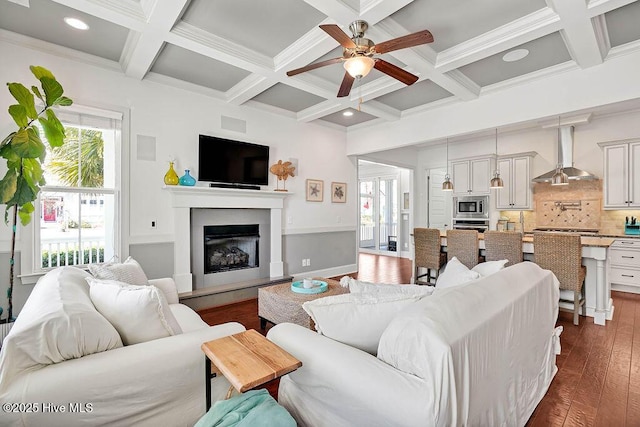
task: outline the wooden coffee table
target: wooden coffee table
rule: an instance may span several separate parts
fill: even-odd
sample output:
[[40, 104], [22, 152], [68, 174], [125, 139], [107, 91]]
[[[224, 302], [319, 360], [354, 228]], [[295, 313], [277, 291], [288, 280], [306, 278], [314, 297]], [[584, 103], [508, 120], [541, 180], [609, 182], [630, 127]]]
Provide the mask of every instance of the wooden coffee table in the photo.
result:
[[258, 289], [258, 314], [260, 318], [260, 327], [264, 330], [268, 321], [273, 324], [284, 323], [294, 323], [307, 328], [311, 327], [311, 319], [302, 307], [303, 303], [328, 296], [349, 293], [348, 288], [340, 285], [339, 281], [323, 278], [315, 278], [327, 282], [329, 288], [325, 292], [318, 294], [308, 294], [296, 293], [291, 290], [291, 282], [281, 284]]
[[211, 406], [211, 392], [212, 362], [231, 384], [227, 397], [231, 396], [234, 388], [241, 393], [261, 385], [267, 382], [293, 371], [302, 365], [300, 361], [253, 329], [203, 343], [201, 348], [205, 356], [206, 409], [209, 410]]

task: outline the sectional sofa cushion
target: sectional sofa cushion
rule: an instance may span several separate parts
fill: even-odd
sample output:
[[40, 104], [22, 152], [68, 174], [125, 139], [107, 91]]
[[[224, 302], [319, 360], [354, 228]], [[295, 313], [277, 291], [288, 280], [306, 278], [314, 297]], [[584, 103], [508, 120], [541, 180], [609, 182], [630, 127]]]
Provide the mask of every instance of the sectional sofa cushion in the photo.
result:
[[481, 277], [485, 277], [495, 273], [503, 269], [508, 260], [504, 259], [505, 260], [488, 261], [479, 263], [470, 270], [474, 271], [479, 273]]
[[350, 293], [387, 294], [423, 295], [422, 296], [433, 294], [433, 287], [427, 286], [408, 284], [388, 284], [368, 282], [355, 279], [345, 275], [340, 281], [343, 286], [349, 288]]
[[319, 333], [335, 340], [375, 355], [377, 350], [380, 337], [390, 321], [407, 307], [426, 295], [383, 294], [349, 293], [322, 298], [303, 303], [303, 308], [315, 322], [316, 329]]
[[95, 307], [115, 328], [121, 336], [124, 345], [130, 345], [183, 333], [170, 309], [165, 297], [157, 287], [150, 285], [137, 286], [111, 280], [101, 280], [90, 277], [86, 279], [90, 286], [90, 296]]
[[12, 329], [5, 340], [0, 361], [1, 382], [7, 381], [6, 375], [16, 375], [25, 370], [52, 364], [123, 346], [120, 336], [114, 327], [94, 307], [89, 294], [89, 287], [85, 279], [91, 276], [83, 270], [73, 267], [61, 267], [49, 272], [38, 281], [21, 311]]
[[477, 279], [481, 277], [480, 273], [470, 270], [455, 257], [453, 257], [446, 265], [444, 270], [438, 277], [436, 284], [436, 288], [445, 288], [460, 285]]

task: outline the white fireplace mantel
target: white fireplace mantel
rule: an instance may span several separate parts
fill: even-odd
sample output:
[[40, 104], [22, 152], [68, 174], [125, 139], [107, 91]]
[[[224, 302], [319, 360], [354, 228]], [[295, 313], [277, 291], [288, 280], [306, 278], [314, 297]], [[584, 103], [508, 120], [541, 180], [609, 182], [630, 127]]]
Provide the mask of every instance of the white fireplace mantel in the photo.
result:
[[193, 290], [193, 282], [191, 268], [191, 240], [190, 208], [225, 208], [270, 209], [270, 277], [280, 277], [284, 275], [282, 256], [282, 213], [285, 197], [293, 193], [263, 190], [246, 190], [223, 188], [213, 188], [196, 186], [192, 187], [180, 186], [166, 186], [163, 188], [171, 194], [171, 205], [174, 211], [174, 278], [179, 292], [188, 292]]

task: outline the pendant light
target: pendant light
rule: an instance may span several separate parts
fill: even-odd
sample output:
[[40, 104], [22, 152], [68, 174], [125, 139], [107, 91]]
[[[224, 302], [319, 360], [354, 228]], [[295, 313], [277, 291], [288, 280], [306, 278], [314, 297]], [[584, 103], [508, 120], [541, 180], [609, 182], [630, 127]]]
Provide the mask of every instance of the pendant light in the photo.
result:
[[496, 164], [496, 168], [494, 173], [494, 177], [491, 179], [490, 184], [490, 188], [495, 189], [503, 188], [504, 186], [503, 180], [500, 176], [498, 165], [497, 156], [498, 152], [497, 143], [497, 129], [496, 127], [495, 134], [495, 146]]
[[[569, 185], [568, 176], [563, 170], [563, 166], [560, 162], [556, 166], [556, 173], [552, 176], [551, 185], [554, 186]], [[561, 138], [560, 131], [560, 115], [558, 118], [558, 146], [560, 143]]]
[[453, 184], [450, 179], [448, 168], [448, 137], [446, 140], [446, 163], [447, 171], [446, 173], [444, 182], [442, 184], [442, 190], [445, 191], [453, 191]]

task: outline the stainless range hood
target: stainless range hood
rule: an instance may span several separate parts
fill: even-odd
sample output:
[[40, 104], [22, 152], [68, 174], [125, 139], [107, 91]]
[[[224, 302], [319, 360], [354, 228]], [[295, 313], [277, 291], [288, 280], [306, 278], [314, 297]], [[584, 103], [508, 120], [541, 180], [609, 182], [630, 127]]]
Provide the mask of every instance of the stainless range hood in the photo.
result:
[[[558, 136], [558, 149], [557, 164], [561, 164], [563, 168], [563, 172], [567, 175], [569, 180], [594, 180], [599, 178], [583, 170], [573, 167], [574, 126], [563, 126], [559, 127]], [[556, 168], [550, 171], [533, 179], [532, 182], [551, 182], [553, 176], [556, 172]]]

